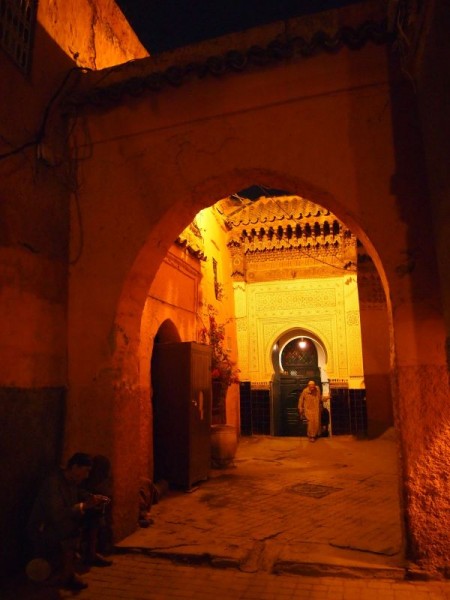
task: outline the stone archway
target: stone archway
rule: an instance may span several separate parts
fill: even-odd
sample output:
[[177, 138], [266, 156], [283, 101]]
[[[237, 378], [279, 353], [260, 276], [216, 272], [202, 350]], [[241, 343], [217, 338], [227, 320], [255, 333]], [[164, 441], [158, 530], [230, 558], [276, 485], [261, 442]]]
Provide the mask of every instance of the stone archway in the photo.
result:
[[182, 341], [175, 325], [171, 320], [167, 319], [162, 323], [157, 332], [155, 336], [155, 343], [164, 343], [177, 342]]
[[303, 328], [297, 328], [282, 333], [274, 344], [273, 359], [275, 370], [272, 382], [272, 399], [273, 422], [272, 428], [275, 435], [299, 437], [307, 434], [298, 417], [298, 401], [300, 393], [306, 386], [308, 381], [313, 380], [319, 386], [323, 398], [326, 402], [326, 410], [329, 411], [329, 384], [326, 373], [326, 354], [324, 345], [318, 336]]
[[279, 359], [280, 367], [282, 367], [281, 360], [281, 356], [287, 344], [295, 339], [308, 341], [306, 343], [310, 343], [314, 346], [317, 356], [317, 365], [321, 372], [321, 379], [325, 384], [325, 393], [328, 393], [327, 384], [328, 380], [327, 373], [327, 357], [328, 353], [326, 344], [317, 333], [302, 328], [298, 328], [285, 333], [281, 335], [278, 342], [279, 350]]
[[[191, 208], [191, 213], [187, 213], [177, 205], [170, 208], [160, 227], [167, 232], [166, 249], [159, 238], [154, 238], [154, 233], [150, 234], [147, 242], [138, 255], [123, 287], [114, 327], [116, 341], [113, 361], [115, 366], [112, 387], [114, 393], [115, 422], [121, 426], [112, 430], [112, 443], [117, 452], [118, 458], [115, 465], [115, 471], [123, 474], [120, 486], [127, 478], [132, 487], [138, 476], [138, 469], [130, 470], [130, 465], [133, 461], [132, 456], [141, 455], [141, 465], [146, 471], [151, 465], [151, 446], [142, 447], [142, 439], [148, 439], [147, 435], [141, 436], [141, 443], [135, 438], [131, 447], [128, 432], [136, 422], [141, 422], [140, 429], [148, 430], [148, 426], [141, 421], [151, 418], [142, 407], [150, 389], [150, 374], [145, 367], [151, 361], [151, 346], [141, 339], [143, 304], [140, 309], [137, 300], [144, 304], [155, 270], [163, 259], [171, 239], [175, 239], [187, 222], [195, 216], [198, 208], [203, 208], [211, 203], [211, 198], [223, 196], [225, 190], [230, 190], [249, 182], [255, 173], [246, 174], [240, 172], [235, 184], [229, 184], [234, 179], [230, 173], [223, 181], [217, 179], [212, 186], [210, 181], [204, 182], [200, 188], [204, 190], [201, 197], [204, 203]], [[287, 182], [282, 176], [264, 171], [267, 181], [286, 186]], [[129, 511], [130, 497], [123, 494], [121, 518], [126, 522], [126, 515]], [[297, 180], [297, 188], [310, 191], [313, 187]], [[380, 261], [370, 242], [366, 242], [372, 250], [374, 261]], [[165, 329], [167, 335], [173, 336], [173, 328], [168, 325]], [[359, 226], [354, 225], [361, 237], [365, 237]], [[116, 496], [121, 497], [119, 489]], [[127, 447], [126, 453], [121, 449]], [[288, 183], [292, 186], [292, 178]]]
[[[358, 236], [374, 262], [383, 283], [389, 318], [392, 374], [397, 422], [400, 426], [404, 474], [408, 483], [406, 507], [416, 553], [440, 558], [448, 556], [449, 534], [439, 526], [448, 504], [440, 458], [449, 452], [448, 436], [433, 437], [447, 411], [448, 381], [444, 348], [445, 333], [432, 247], [427, 241], [426, 188], [423, 184], [420, 142], [406, 120], [414, 107], [407, 92], [392, 87], [386, 49], [368, 46], [353, 54], [346, 51], [305, 62], [294, 60], [217, 79], [206, 77], [179, 88], [161, 89], [157, 94], [128, 100], [79, 115], [76, 145], [86, 159], [79, 162], [79, 211], [82, 216], [83, 255], [71, 269], [69, 297], [69, 397], [66, 450], [83, 445], [112, 456], [116, 469], [119, 536], [132, 528], [139, 467], [135, 462], [141, 451], [136, 436], [148, 374], [141, 367], [140, 336], [141, 315], [150, 284], [172, 241], [200, 209], [255, 182], [302, 195], [330, 208]], [[441, 482], [434, 510], [424, 523], [421, 512], [423, 489], [434, 495], [436, 478]], [[421, 390], [431, 379], [437, 402], [423, 407]], [[391, 100], [402, 115], [393, 132]], [[432, 470], [428, 468], [429, 446], [437, 460]], [[151, 73], [154, 65], [148, 64], [140, 74]], [[90, 419], [84, 419], [89, 406]]]

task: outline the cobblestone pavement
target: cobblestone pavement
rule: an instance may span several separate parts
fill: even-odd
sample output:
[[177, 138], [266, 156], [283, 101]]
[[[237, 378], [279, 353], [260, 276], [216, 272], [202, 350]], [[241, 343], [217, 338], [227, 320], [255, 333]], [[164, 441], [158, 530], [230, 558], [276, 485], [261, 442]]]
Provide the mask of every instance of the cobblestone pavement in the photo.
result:
[[176, 565], [166, 559], [157, 559], [135, 554], [114, 556], [114, 566], [104, 569], [95, 568], [83, 576], [89, 587], [78, 594], [28, 583], [1, 595], [2, 600], [67, 600], [75, 597], [80, 600], [289, 600], [421, 600], [440, 600], [450, 599], [450, 582], [440, 582], [396, 581], [384, 579], [361, 579], [288, 575], [276, 575], [265, 572], [249, 573], [233, 569], [219, 569], [201, 566]]
[[[81, 600], [169, 600], [194, 599], [233, 600], [344, 599], [450, 599], [450, 581], [408, 581], [413, 565], [406, 564], [403, 554], [398, 485], [397, 446], [390, 432], [378, 440], [362, 441], [342, 437], [324, 438], [311, 445], [304, 439], [254, 437], [241, 439], [234, 468], [211, 471], [209, 479], [190, 492], [170, 491], [152, 509], [153, 524], [148, 529], [140, 529], [118, 544], [113, 566], [105, 569], [95, 568], [82, 576], [90, 586], [77, 595]], [[45, 585], [33, 584], [22, 579], [11, 583], [0, 595], [1, 600], [53, 600], [71, 598], [73, 594]]]
[[154, 556], [209, 558], [212, 563], [221, 566], [233, 566], [249, 571], [302, 572], [302, 565], [323, 565], [328, 574], [333, 571], [333, 566], [378, 569], [392, 575], [404, 567], [400, 513], [397, 453], [394, 437], [389, 435], [373, 441], [358, 441], [352, 438], [322, 438], [312, 445], [305, 438], [241, 437], [234, 468], [212, 471], [208, 480], [190, 493], [170, 491], [152, 510], [153, 525], [147, 529], [140, 529], [119, 544], [121, 550], [140, 549]]

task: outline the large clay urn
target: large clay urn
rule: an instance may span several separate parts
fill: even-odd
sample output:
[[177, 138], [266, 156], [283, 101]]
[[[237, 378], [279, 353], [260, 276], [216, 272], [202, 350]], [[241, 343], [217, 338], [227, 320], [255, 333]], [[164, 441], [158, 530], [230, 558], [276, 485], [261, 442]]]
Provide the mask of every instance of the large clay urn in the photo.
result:
[[211, 427], [211, 452], [212, 468], [225, 468], [234, 466], [234, 460], [238, 444], [237, 429], [235, 426], [223, 424], [213, 424]]

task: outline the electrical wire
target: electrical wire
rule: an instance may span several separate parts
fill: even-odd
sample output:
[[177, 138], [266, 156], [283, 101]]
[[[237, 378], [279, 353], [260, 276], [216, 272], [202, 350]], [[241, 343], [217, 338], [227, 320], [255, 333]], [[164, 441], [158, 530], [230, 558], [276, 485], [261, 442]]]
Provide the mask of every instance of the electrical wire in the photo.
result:
[[45, 136], [48, 121], [52, 107], [64, 90], [70, 78], [74, 72], [83, 73], [91, 71], [91, 69], [84, 67], [74, 67], [66, 73], [62, 81], [51, 97], [44, 110], [39, 128], [34, 138], [7, 152], [0, 154], [0, 160], [4, 160], [16, 155], [28, 148], [33, 146], [37, 146], [41, 143]]

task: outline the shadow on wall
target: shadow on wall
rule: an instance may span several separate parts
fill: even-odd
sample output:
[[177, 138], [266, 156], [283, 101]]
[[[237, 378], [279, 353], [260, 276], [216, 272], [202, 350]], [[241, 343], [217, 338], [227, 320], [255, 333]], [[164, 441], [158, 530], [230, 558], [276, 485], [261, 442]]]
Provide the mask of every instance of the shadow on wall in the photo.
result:
[[1, 452], [2, 458], [0, 508], [0, 529], [2, 533], [2, 543], [0, 547], [0, 577], [15, 570], [27, 561], [26, 525], [37, 490], [44, 479], [57, 465], [61, 454], [64, 422], [66, 390], [62, 388], [22, 389], [14, 388], [1, 388], [0, 393]]
[[[67, 282], [66, 264], [68, 247], [67, 240], [69, 228], [69, 187], [60, 184], [56, 171], [43, 162], [37, 163], [37, 142], [47, 131], [42, 131], [43, 118], [50, 106], [49, 101], [75, 64], [38, 24], [35, 32], [31, 78], [26, 78], [6, 56], [0, 56], [0, 65], [11, 79], [13, 92], [1, 101], [2, 133], [14, 130], [14, 138], [29, 142], [29, 147], [16, 156], [0, 161], [0, 194], [0, 249], [3, 265], [10, 276], [3, 281], [1, 315], [5, 338], [2, 348], [2, 370], [8, 383], [0, 388], [0, 526], [1, 536], [0, 559], [0, 575], [15, 571], [25, 560], [25, 528], [37, 488], [45, 477], [59, 462], [61, 455], [66, 401], [65, 376], [65, 331], [61, 316], [65, 313]], [[30, 80], [33, 87], [30, 95]]]
[[367, 421], [368, 427], [367, 434], [370, 440], [376, 438], [384, 434], [388, 429], [393, 427], [393, 409], [391, 395], [391, 384], [389, 374], [369, 374], [365, 376], [366, 390], [370, 390], [371, 394], [367, 402]]

